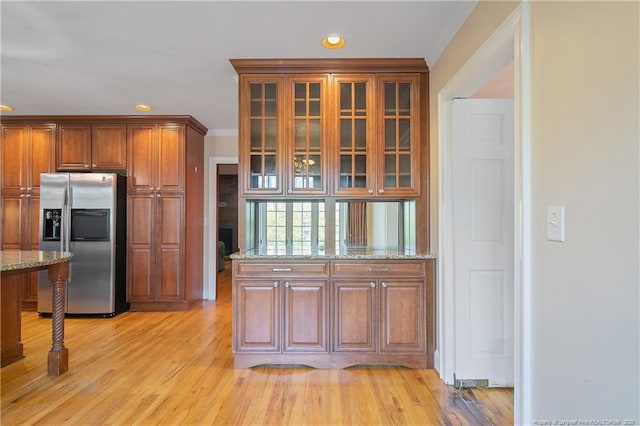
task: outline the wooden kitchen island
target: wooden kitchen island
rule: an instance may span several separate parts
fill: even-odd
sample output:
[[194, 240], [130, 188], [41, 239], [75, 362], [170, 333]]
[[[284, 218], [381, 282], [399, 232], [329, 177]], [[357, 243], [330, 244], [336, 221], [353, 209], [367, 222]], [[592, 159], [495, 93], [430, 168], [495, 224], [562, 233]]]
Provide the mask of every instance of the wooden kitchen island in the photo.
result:
[[1, 279], [0, 288], [1, 306], [0, 310], [1, 332], [0, 361], [3, 367], [24, 357], [21, 339], [20, 284], [21, 275], [35, 271], [47, 269], [49, 279], [53, 285], [52, 298], [52, 347], [48, 355], [48, 361], [47, 376], [58, 376], [68, 370], [68, 350], [64, 345], [64, 320], [66, 283], [69, 273], [69, 264], [72, 254], [67, 252], [7, 250], [0, 252], [0, 265]]

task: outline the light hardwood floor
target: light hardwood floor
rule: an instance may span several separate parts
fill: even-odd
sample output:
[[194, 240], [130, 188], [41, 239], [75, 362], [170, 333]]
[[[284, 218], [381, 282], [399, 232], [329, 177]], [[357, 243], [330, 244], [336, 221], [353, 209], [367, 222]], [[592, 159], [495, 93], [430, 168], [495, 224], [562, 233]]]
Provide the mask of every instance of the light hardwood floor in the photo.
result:
[[0, 370], [1, 386], [1, 404], [0, 421], [2, 425], [47, 424], [112, 425], [152, 424], [223, 425], [280, 425], [284, 424], [353, 425], [403, 424], [408, 425], [452, 425], [513, 424], [513, 393], [511, 389], [495, 389], [458, 391], [442, 383], [434, 370], [414, 370], [396, 367], [351, 368], [342, 370], [317, 370], [303, 367], [234, 369], [231, 345], [230, 267], [219, 274], [218, 301], [208, 301], [187, 312], [129, 312], [110, 319], [86, 319], [70, 318], [65, 321], [65, 343], [70, 352], [69, 371], [58, 378], [46, 377], [46, 355], [50, 347], [50, 320], [40, 318], [33, 312], [22, 313], [22, 333], [26, 358]]

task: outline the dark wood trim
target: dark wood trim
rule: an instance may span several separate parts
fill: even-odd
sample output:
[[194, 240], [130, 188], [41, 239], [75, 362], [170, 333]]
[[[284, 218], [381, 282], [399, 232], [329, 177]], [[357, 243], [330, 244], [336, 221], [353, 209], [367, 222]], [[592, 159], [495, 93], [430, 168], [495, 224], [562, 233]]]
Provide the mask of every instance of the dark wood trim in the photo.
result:
[[341, 58], [315, 58], [311, 59], [229, 59], [238, 74], [251, 73], [273, 73], [280, 74], [285, 73], [289, 74], [294, 73], [358, 73], [373, 72], [377, 73], [394, 72], [409, 72], [428, 73], [429, 69], [424, 58], [351, 58], [347, 59]]

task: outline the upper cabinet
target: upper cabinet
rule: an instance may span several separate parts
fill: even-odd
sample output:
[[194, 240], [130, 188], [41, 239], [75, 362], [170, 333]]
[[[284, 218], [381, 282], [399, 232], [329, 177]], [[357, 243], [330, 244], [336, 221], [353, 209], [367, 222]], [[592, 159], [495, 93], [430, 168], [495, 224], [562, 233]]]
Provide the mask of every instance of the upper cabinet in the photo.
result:
[[54, 146], [56, 138], [56, 125], [51, 123], [36, 123], [30, 124], [16, 123], [7, 124], [3, 123], [0, 127], [1, 131], [1, 162], [2, 166], [1, 179], [2, 194], [6, 195], [10, 193], [20, 194], [28, 198], [33, 193], [39, 193], [40, 181], [40, 173], [54, 171]]
[[240, 175], [242, 192], [245, 197], [290, 197], [305, 198], [317, 196], [355, 197], [414, 198], [421, 196], [421, 151], [426, 144], [427, 68], [423, 60], [410, 59], [350, 60], [230, 60], [240, 75], [239, 102], [239, 131]]
[[56, 146], [56, 170], [61, 171], [111, 171], [126, 170], [127, 165], [126, 158], [127, 151], [126, 138], [126, 126], [122, 124], [93, 124], [89, 123], [73, 124], [60, 124], [58, 131], [58, 138]]
[[129, 173], [128, 186], [130, 190], [145, 191], [161, 191], [171, 190], [180, 191], [184, 189], [185, 181], [185, 126], [169, 124], [131, 124], [128, 128], [129, 150]]

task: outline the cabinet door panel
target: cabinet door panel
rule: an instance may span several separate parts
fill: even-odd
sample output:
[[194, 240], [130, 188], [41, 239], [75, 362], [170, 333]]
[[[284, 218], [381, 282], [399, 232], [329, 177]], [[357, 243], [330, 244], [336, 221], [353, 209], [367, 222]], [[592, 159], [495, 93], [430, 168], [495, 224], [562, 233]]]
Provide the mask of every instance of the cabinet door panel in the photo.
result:
[[337, 125], [336, 133], [338, 140], [335, 148], [334, 159], [335, 169], [333, 173], [336, 179], [334, 186], [334, 192], [338, 195], [363, 196], [370, 196], [374, 194], [376, 185], [374, 148], [375, 136], [375, 121], [373, 103], [374, 76], [370, 75], [362, 75], [339, 75], [335, 77], [333, 94], [335, 98]]
[[183, 299], [183, 275], [182, 266], [184, 262], [181, 254], [183, 246], [183, 219], [183, 196], [170, 196], [159, 194], [156, 201], [158, 208], [158, 226], [155, 233], [157, 237], [158, 263], [156, 270], [159, 274], [157, 281], [159, 286], [157, 290], [157, 301], [178, 301]]
[[268, 76], [242, 75], [240, 83], [241, 87], [239, 103], [240, 113], [239, 155], [240, 159], [239, 168], [239, 177], [241, 181], [241, 187], [244, 194], [282, 195], [283, 178], [282, 173], [282, 155], [285, 144], [283, 139], [284, 101], [284, 78], [280, 76]]
[[2, 158], [2, 187], [4, 195], [8, 189], [19, 193], [20, 188], [26, 188], [28, 179], [27, 177], [28, 137], [29, 130], [27, 126], [6, 126], [2, 126], [1, 152]]
[[29, 201], [29, 205], [27, 213], [29, 218], [28, 232], [25, 233], [24, 242], [25, 247], [30, 250], [39, 250], [40, 229], [39, 218], [40, 213], [39, 210], [40, 200], [39, 196], [30, 195], [32, 197], [28, 197]]
[[158, 133], [158, 174], [156, 182], [156, 189], [160, 188], [163, 190], [184, 190], [184, 169], [185, 165], [184, 154], [184, 128], [181, 126], [160, 126]]
[[174, 302], [183, 300], [181, 265], [181, 253], [179, 249], [172, 248], [160, 247], [157, 254], [158, 258], [156, 271], [157, 275], [155, 282], [157, 283], [156, 296], [155, 300], [163, 302]]
[[376, 350], [376, 334], [375, 289], [376, 283], [367, 281], [340, 281], [333, 281], [334, 331], [334, 351], [339, 352], [347, 351], [372, 352]]
[[151, 190], [155, 188], [154, 175], [154, 155], [155, 151], [154, 147], [155, 125], [129, 125], [128, 130], [128, 151], [127, 155], [128, 161], [128, 188], [131, 190]]
[[381, 314], [380, 347], [381, 352], [424, 352], [426, 340], [424, 325], [426, 321], [424, 308], [425, 304], [424, 281], [414, 280], [412, 281], [382, 281], [380, 285], [381, 297], [380, 310]]
[[237, 292], [236, 296], [235, 329], [234, 334], [236, 339], [235, 346], [236, 350], [247, 352], [255, 351], [260, 352], [280, 352], [280, 327], [281, 323], [280, 312], [280, 300], [279, 281], [259, 280], [242, 280], [237, 282], [236, 288]]
[[152, 290], [153, 270], [154, 266], [152, 246], [153, 240], [153, 228], [155, 221], [154, 198], [149, 194], [144, 195], [128, 196], [128, 208], [127, 222], [128, 233], [127, 244], [128, 249], [127, 262], [127, 300], [131, 302], [142, 301], [152, 301], [154, 296]]
[[4, 195], [2, 199], [2, 250], [17, 250], [22, 249], [23, 232], [27, 232], [23, 224], [23, 211], [24, 205], [22, 196], [15, 195]]
[[419, 76], [413, 74], [403, 75], [387, 74], [380, 75], [378, 88], [379, 98], [378, 114], [382, 118], [379, 122], [377, 150], [379, 150], [377, 196], [392, 196], [415, 197], [420, 195], [420, 136], [419, 117], [420, 111]]
[[55, 125], [40, 125], [31, 127], [30, 172], [30, 177], [28, 181], [28, 187], [31, 187], [33, 192], [39, 193], [40, 181], [40, 174], [55, 171]]
[[328, 352], [327, 337], [328, 316], [327, 309], [327, 281], [295, 281], [285, 281], [284, 316], [284, 352], [302, 351], [307, 352]]
[[307, 76], [288, 76], [287, 81], [287, 90], [285, 94], [288, 104], [287, 136], [289, 141], [285, 158], [285, 168], [288, 172], [288, 187], [287, 194], [295, 194], [322, 195], [327, 193], [326, 179], [328, 155], [328, 135], [327, 120], [329, 111], [328, 80], [327, 75], [321, 76], [305, 75]]
[[126, 140], [126, 125], [94, 124], [92, 127], [92, 142], [91, 146], [92, 166], [92, 170], [125, 170], [127, 165], [126, 162], [127, 147]]
[[129, 247], [127, 261], [128, 265], [127, 272], [128, 277], [127, 284], [127, 302], [138, 302], [153, 301], [152, 282], [152, 254], [150, 248], [144, 247]]
[[78, 171], [89, 170], [91, 166], [91, 124], [64, 124], [59, 126], [56, 154], [56, 169], [60, 171]]

